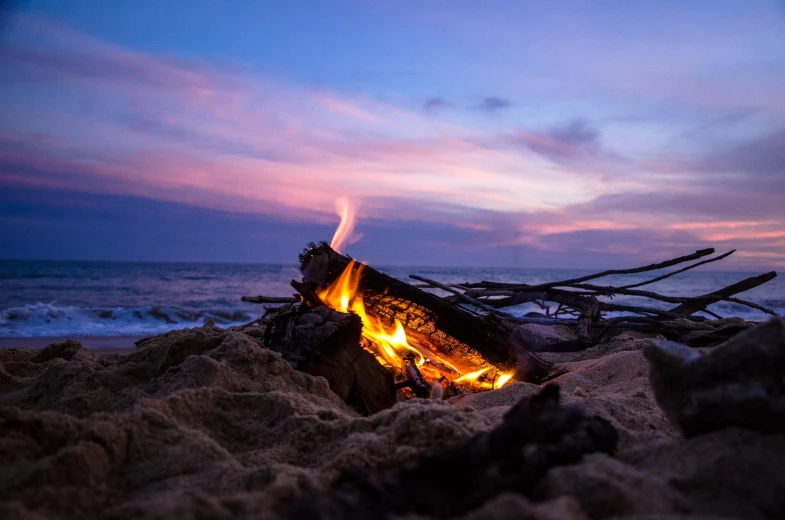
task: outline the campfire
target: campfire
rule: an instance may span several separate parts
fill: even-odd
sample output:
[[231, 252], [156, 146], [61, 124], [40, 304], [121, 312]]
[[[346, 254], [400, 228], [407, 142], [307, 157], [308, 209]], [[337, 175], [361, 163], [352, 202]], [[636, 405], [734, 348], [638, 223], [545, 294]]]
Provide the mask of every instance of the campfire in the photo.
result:
[[[351, 259], [337, 279], [315, 290], [315, 294], [325, 306], [342, 313], [355, 313], [362, 321], [362, 346], [384, 367], [397, 376], [399, 389], [404, 389], [404, 393], [424, 394], [437, 387], [436, 392], [448, 390], [448, 393], [500, 388], [514, 376], [513, 372], [504, 372], [478, 355], [471, 357], [444, 354], [442, 346], [447, 337], [442, 336], [435, 338], [436, 327], [425, 327], [425, 334], [416, 332], [418, 327], [421, 331], [428, 312], [418, 312], [419, 327], [414, 326], [409, 311], [415, 307], [412, 302], [385, 302], [384, 295], [368, 294], [371, 312], [366, 311], [365, 292], [360, 288], [366, 266]], [[348, 199], [340, 198], [336, 201], [336, 211], [342, 218], [329, 247], [338, 254], [352, 237], [355, 219], [354, 207]], [[307, 251], [303, 254], [308, 258], [311, 252]]]
[[[481, 281], [449, 286], [411, 275], [426, 285], [413, 285], [389, 276], [340, 252], [351, 239], [355, 215], [350, 202], [340, 198], [335, 206], [342, 219], [331, 243], [309, 244], [299, 256], [302, 279], [290, 282], [297, 292], [296, 298], [246, 297], [242, 300], [258, 303], [290, 303], [281, 307], [270, 307], [258, 323], [264, 322], [262, 341], [303, 372], [324, 377], [338, 396], [360, 412], [370, 414], [412, 397], [443, 399], [467, 393], [499, 389], [511, 381], [541, 383], [563, 372], [541, 358], [538, 352], [583, 350], [597, 344], [613, 330], [625, 329], [656, 333], [687, 344], [708, 344], [730, 338], [748, 325], [722, 320], [706, 308], [717, 301], [728, 301], [774, 314], [770, 309], [733, 297], [739, 292], [755, 287], [777, 276], [774, 272], [752, 277], [712, 293], [693, 297], [666, 296], [637, 288], [731, 255], [732, 251], [636, 284], [619, 287], [590, 285], [586, 281], [611, 275], [649, 272], [714, 254], [713, 248], [639, 268], [606, 271], [573, 279], [533, 285]], [[576, 338], [550, 345], [538, 344], [524, 327], [529, 324], [566, 326], [573, 330]], [[618, 293], [679, 305], [667, 311], [656, 307], [622, 305], [607, 300]], [[538, 303], [547, 315], [543, 317], [516, 317], [497, 309], [526, 302]], [[451, 295], [443, 298], [424, 289], [446, 290]], [[628, 315], [608, 319], [602, 312], [622, 312]], [[559, 305], [552, 315], [548, 301]], [[697, 314], [703, 312], [719, 319], [711, 320]]]
[[[378, 311], [374, 315], [366, 311], [363, 293], [359, 288], [363, 272], [367, 266], [352, 260], [337, 279], [327, 286], [316, 291], [317, 296], [327, 307], [340, 312], [355, 312], [362, 321], [362, 345], [369, 352], [386, 368], [396, 374], [404, 381], [412, 377], [425, 381], [430, 389], [436, 384], [448, 388], [455, 387], [464, 392], [479, 389], [489, 389], [500, 388], [513, 377], [513, 372], [503, 372], [496, 367], [484, 361], [481, 356], [463, 357], [443, 353], [444, 338], [435, 341], [431, 333], [427, 340], [423, 334], [416, 334], [418, 341], [410, 340], [402, 320], [411, 323], [408, 312], [395, 312], [396, 305]], [[375, 306], [385, 306], [384, 296], [375, 298], [370, 295]], [[413, 304], [408, 301], [405, 307], [412, 308]]]

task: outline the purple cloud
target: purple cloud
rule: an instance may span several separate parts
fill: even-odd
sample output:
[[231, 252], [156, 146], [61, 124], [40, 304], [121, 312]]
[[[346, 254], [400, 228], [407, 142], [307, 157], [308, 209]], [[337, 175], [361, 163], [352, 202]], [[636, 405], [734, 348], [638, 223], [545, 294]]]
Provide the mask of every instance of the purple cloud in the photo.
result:
[[700, 166], [700, 170], [708, 172], [724, 172], [741, 174], [745, 176], [761, 176], [774, 177], [785, 184], [785, 128], [777, 131], [763, 136], [738, 146], [726, 152], [721, 152], [705, 160]]
[[600, 138], [600, 131], [595, 127], [583, 119], [575, 119], [565, 124], [554, 127], [544, 132], [538, 132], [522, 129], [517, 131], [512, 138], [513, 144], [532, 151], [558, 163], [568, 163], [580, 160], [603, 158], [612, 159], [612, 155], [603, 150]]
[[509, 100], [498, 96], [487, 96], [482, 99], [481, 102], [474, 107], [476, 110], [483, 111], [487, 113], [497, 113], [498, 111], [512, 107], [513, 103]]
[[443, 97], [429, 97], [424, 101], [423, 105], [423, 109], [428, 112], [438, 111], [439, 110], [454, 107], [454, 104]]

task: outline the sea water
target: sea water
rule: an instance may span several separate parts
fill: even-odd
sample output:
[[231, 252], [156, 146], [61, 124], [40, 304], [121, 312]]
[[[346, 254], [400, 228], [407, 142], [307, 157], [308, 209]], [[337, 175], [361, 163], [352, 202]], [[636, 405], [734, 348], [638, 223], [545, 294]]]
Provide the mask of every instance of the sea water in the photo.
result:
[[[261, 305], [240, 302], [242, 295], [290, 296], [294, 292], [288, 282], [301, 277], [296, 265], [258, 264], [44, 261], [0, 260], [0, 338], [75, 336], [148, 336], [179, 328], [200, 326], [210, 319], [222, 327], [247, 323], [265, 312]], [[447, 284], [482, 280], [534, 284], [591, 274], [586, 270], [490, 268], [375, 267], [391, 276], [408, 281], [408, 274], [415, 274]], [[640, 288], [670, 295], [689, 296], [704, 294], [743, 279], [754, 274], [695, 270]], [[744, 293], [740, 297], [771, 308], [780, 314], [785, 314], [785, 279], [778, 277], [762, 286]], [[766, 314], [734, 303], [723, 302], [710, 306], [711, 310], [720, 316], [739, 316], [752, 320], [765, 320]], [[589, 282], [598, 285], [624, 285], [652, 278], [661, 272], [603, 278]], [[631, 297], [617, 296], [612, 301], [630, 305], [649, 305], [665, 310], [674, 305]], [[540, 310], [534, 303], [505, 309], [517, 315]]]

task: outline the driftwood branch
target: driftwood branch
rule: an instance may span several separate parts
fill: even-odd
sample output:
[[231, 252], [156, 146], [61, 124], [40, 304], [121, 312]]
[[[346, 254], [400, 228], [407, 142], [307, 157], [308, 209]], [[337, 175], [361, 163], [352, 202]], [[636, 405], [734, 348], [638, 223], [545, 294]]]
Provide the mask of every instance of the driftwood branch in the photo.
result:
[[410, 275], [409, 277], [426, 283], [431, 286], [444, 290], [455, 295], [460, 299], [470, 304], [492, 313], [501, 314], [495, 309], [449, 286], [415, 275]]
[[706, 264], [724, 259], [734, 253], [735, 249], [713, 258], [701, 261], [678, 270], [673, 271], [652, 279], [641, 282], [620, 287], [619, 289], [630, 289], [657, 282], [681, 273]]
[[266, 296], [260, 295], [258, 296], [245, 296], [241, 297], [241, 301], [248, 303], [263, 304], [281, 304], [296, 303], [302, 300], [298, 298], [294, 297], [284, 297]]
[[[733, 254], [735, 250], [688, 265], [680, 269], [640, 282], [617, 287], [599, 285], [585, 282], [607, 276], [647, 272], [668, 267], [704, 257], [713, 253], [715, 249], [703, 249], [692, 254], [632, 269], [615, 269], [570, 279], [533, 285], [490, 281], [470, 282], [439, 287], [453, 294], [446, 298], [453, 303], [470, 301], [480, 309], [497, 309], [527, 303], [535, 303], [542, 308], [548, 310], [547, 301], [559, 304], [553, 318], [506, 318], [517, 323], [568, 324], [574, 327], [580, 343], [585, 346], [593, 345], [592, 332], [598, 341], [606, 331], [621, 325], [638, 330], [667, 331], [671, 338], [682, 332], [695, 329], [668, 325], [685, 319], [695, 323], [705, 322], [708, 318], [694, 315], [698, 312], [702, 312], [720, 321], [718, 314], [706, 308], [710, 305], [723, 300], [755, 309], [776, 316], [774, 311], [762, 305], [734, 297], [738, 293], [754, 288], [774, 278], [777, 274], [772, 272], [749, 278], [708, 294], [694, 297], [664, 295], [650, 290], [643, 290], [635, 288], [657, 282], [706, 264], [724, 259]], [[663, 309], [661, 305], [618, 303], [608, 300], [621, 295], [673, 304], [672, 309]], [[631, 317], [616, 318], [611, 320], [604, 319], [600, 312], [614, 312], [635, 314], [640, 320], [636, 321]], [[565, 314], [578, 319], [553, 319], [560, 314]], [[431, 285], [438, 286], [438, 282], [427, 280]], [[597, 335], [597, 324], [601, 325], [601, 332]], [[424, 280], [416, 275], [412, 278]], [[462, 293], [459, 287], [465, 288]]]
[[771, 272], [748, 278], [714, 292], [693, 298], [691, 302], [684, 303], [672, 309], [671, 312], [689, 315], [702, 310], [709, 305], [723, 300], [736, 294], [759, 286], [769, 281], [777, 276], [777, 272]]
[[[535, 285], [522, 285], [481, 282], [484, 286], [490, 286], [491, 283], [498, 288], [524, 289], [532, 291], [542, 290], [562, 286], [566, 286], [608, 276], [616, 275], [633, 274], [661, 269], [706, 256], [716, 251], [712, 248], [697, 251], [693, 254], [645, 266], [628, 269], [620, 269], [608, 270], [598, 273], [571, 279]], [[472, 287], [476, 284], [463, 284], [468, 287]]]

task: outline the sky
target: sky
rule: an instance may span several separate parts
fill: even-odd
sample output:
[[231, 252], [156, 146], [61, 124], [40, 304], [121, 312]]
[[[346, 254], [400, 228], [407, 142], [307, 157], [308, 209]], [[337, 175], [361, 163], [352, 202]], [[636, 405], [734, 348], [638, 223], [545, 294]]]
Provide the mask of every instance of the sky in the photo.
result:
[[622, 267], [677, 256], [708, 247], [739, 250], [721, 264], [724, 269], [755, 270], [785, 267], [785, 1], [708, 1], [354, 1], [286, 2], [255, 0], [57, 1], [5, 1], [0, 29], [0, 258], [186, 261], [292, 262], [307, 242], [330, 239], [339, 221], [334, 201], [346, 196], [356, 208], [358, 221], [349, 255], [383, 265], [566, 267]]

